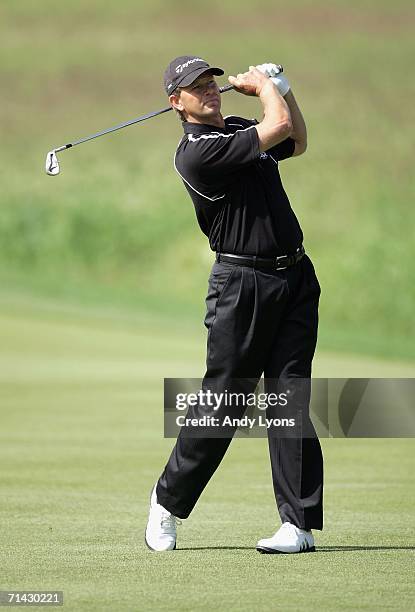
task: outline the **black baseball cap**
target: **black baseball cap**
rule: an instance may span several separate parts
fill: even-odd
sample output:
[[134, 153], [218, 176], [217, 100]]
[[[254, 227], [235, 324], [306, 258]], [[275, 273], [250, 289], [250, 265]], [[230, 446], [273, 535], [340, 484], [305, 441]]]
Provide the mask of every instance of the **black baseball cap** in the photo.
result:
[[174, 59], [168, 66], [164, 74], [164, 86], [167, 94], [170, 95], [178, 87], [186, 87], [192, 83], [202, 74], [207, 71], [209, 71], [213, 74], [219, 76], [223, 75], [224, 71], [221, 69], [216, 67], [212, 67], [203, 59], [197, 56], [192, 56], [180, 56]]

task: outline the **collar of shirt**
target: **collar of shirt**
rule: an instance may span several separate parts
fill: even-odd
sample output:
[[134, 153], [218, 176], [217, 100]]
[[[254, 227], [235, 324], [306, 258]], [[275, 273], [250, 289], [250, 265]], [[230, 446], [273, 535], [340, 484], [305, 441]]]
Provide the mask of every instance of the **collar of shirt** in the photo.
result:
[[210, 132], [217, 132], [226, 133], [226, 124], [224, 129], [213, 125], [188, 122], [184, 122], [183, 124], [184, 134], [200, 134]]

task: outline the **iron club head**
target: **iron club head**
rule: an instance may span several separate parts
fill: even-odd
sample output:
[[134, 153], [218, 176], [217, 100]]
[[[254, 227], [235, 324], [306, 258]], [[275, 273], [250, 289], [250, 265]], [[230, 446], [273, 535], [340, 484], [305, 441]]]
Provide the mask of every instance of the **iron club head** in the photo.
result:
[[60, 171], [59, 162], [57, 158], [55, 150], [51, 150], [53, 151], [48, 152], [46, 159], [45, 165], [46, 173], [51, 176], [53, 176], [58, 175]]

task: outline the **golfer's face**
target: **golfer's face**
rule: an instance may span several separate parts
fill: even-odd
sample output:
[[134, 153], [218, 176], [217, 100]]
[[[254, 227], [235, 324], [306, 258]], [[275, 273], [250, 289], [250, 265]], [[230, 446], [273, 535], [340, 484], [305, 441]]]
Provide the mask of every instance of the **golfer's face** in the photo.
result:
[[190, 119], [203, 120], [203, 118], [210, 118], [219, 114], [221, 106], [221, 99], [218, 86], [213, 76], [209, 74], [202, 75], [189, 86], [181, 90], [180, 100]]

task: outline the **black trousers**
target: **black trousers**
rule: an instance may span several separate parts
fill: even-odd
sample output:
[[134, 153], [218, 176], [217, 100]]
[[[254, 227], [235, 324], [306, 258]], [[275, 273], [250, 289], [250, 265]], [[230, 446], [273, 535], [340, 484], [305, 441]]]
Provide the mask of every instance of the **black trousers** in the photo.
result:
[[[303, 529], [323, 529], [323, 460], [320, 444], [309, 416], [309, 393], [304, 393], [304, 379], [311, 379], [311, 369], [317, 338], [320, 287], [311, 260], [306, 255], [297, 264], [280, 271], [260, 271], [249, 267], [225, 263], [214, 263], [210, 276], [205, 323], [208, 330], [207, 365], [203, 386], [215, 390], [235, 390], [242, 385], [245, 392], [253, 391], [262, 375], [270, 393], [273, 383], [295, 389], [296, 380], [302, 387], [298, 402], [291, 403], [298, 423], [293, 437], [278, 436], [272, 428], [267, 433], [275, 497], [282, 522], [288, 521]], [[177, 517], [187, 518], [224, 455], [232, 439], [232, 434], [223, 438], [191, 438], [184, 434], [182, 429], [159, 481], [156, 490], [159, 503]], [[188, 414], [197, 413], [197, 409], [190, 408]]]

